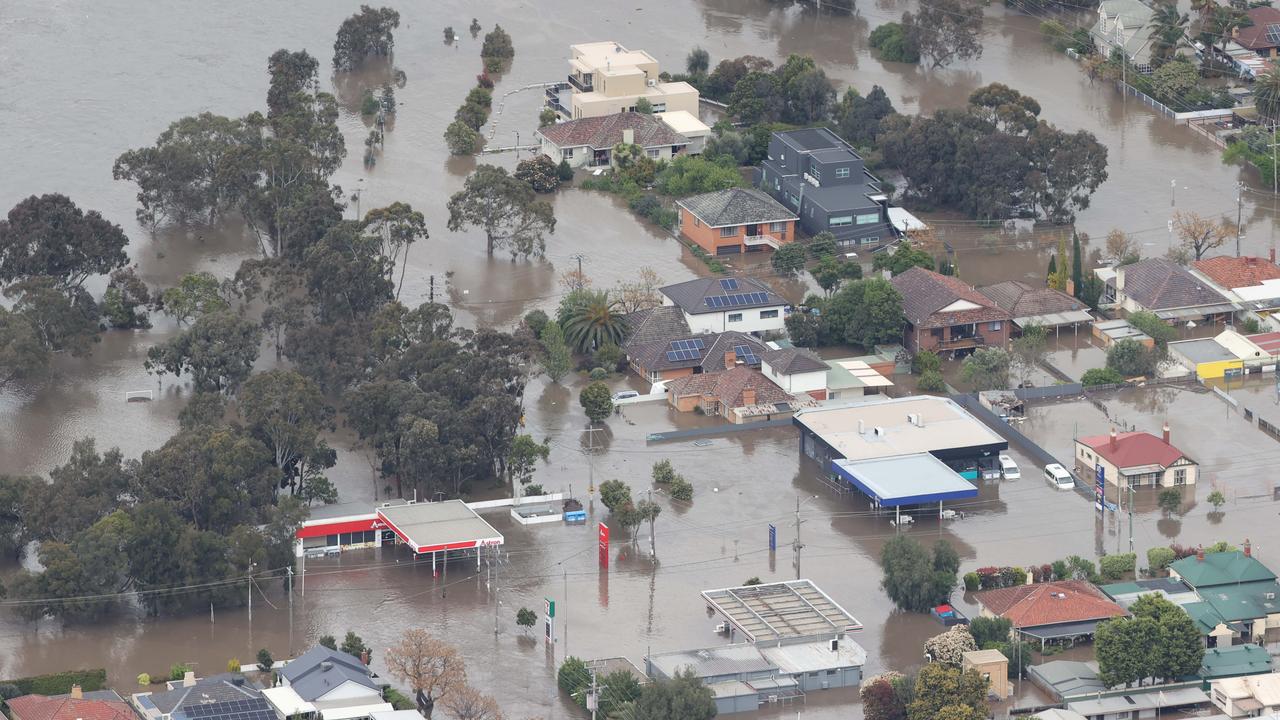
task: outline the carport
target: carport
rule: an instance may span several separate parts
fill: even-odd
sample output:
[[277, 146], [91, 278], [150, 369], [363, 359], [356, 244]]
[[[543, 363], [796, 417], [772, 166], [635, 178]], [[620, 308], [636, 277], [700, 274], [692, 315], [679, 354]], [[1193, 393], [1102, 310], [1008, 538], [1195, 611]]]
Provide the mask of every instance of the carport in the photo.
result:
[[895, 522], [901, 521], [901, 507], [937, 503], [940, 518], [944, 501], [978, 497], [978, 489], [929, 452], [911, 454], [856, 461], [837, 459], [831, 461], [832, 470], [852, 486], [871, 498], [874, 507], [891, 507], [895, 509]]

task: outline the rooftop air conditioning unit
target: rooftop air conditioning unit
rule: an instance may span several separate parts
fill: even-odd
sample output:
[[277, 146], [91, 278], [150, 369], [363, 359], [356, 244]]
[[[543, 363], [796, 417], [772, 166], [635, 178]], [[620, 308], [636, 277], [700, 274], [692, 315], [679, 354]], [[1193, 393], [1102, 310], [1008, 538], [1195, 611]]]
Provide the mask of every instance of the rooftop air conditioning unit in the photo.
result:
[[918, 414], [912, 413], [907, 415], [907, 419], [910, 424], [916, 426], [920, 426], [920, 418]]
[[873, 430], [874, 434], [878, 436], [885, 436], [885, 431], [882, 426], [876, 426]]
[[829, 647], [830, 651], [834, 652], [838, 650], [839, 646], [839, 642], [838, 638], [833, 638], [829, 640]]
[[656, 87], [658, 81], [655, 79], [651, 78], [646, 81], [648, 82], [647, 83], [648, 87]]
[[715, 632], [718, 634], [727, 634], [729, 631], [729, 627], [726, 621], [715, 625]]
[[1276, 594], [1273, 592], [1267, 592], [1269, 593], [1265, 593], [1265, 598], [1268, 600], [1273, 600], [1276, 598]]

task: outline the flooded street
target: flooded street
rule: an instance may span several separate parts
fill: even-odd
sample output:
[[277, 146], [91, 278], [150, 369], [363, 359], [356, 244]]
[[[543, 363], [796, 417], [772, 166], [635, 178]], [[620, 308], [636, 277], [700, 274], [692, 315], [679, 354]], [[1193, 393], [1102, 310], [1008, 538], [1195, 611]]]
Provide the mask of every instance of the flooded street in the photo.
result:
[[[705, 446], [648, 443], [649, 432], [712, 422], [647, 404], [630, 407], [595, 438], [594, 479], [626, 479], [637, 493], [648, 489], [652, 462], [668, 458], [697, 488], [690, 507], [661, 498], [656, 565], [648, 557], [646, 530], [635, 549], [618, 532], [609, 572], [596, 569], [594, 522], [607, 517], [597, 501], [586, 527], [517, 525], [501, 512], [485, 515], [507, 538], [493, 585], [465, 563], [452, 567], [447, 581], [389, 548], [311, 562], [291, 602], [277, 585], [255, 601], [252, 625], [245, 609], [162, 619], [119, 617], [91, 626], [34, 625], [0, 612], [0, 678], [103, 665], [123, 692], [138, 674], [189, 661], [203, 674], [219, 673], [232, 656], [248, 661], [264, 645], [278, 657], [307, 648], [318, 636], [355, 630], [375, 649], [374, 668], [383, 671], [380, 654], [406, 627], [423, 626], [461, 648], [473, 684], [497, 694], [508, 717], [580, 718], [555, 692], [554, 667], [565, 655], [628, 657], [718, 643], [699, 590], [792, 577], [795, 496], [818, 495], [804, 511], [802, 572], [863, 622], [869, 673], [919, 665], [922, 641], [944, 629], [929, 618], [895, 612], [879, 587], [878, 553], [895, 529], [860, 497], [833, 493], [787, 427], [728, 435]], [[868, 30], [910, 9], [910, 2], [862, 0], [853, 16], [824, 16], [759, 0], [657, 0], [640, 4], [545, 2], [402, 4], [394, 63], [407, 77], [395, 126], [374, 170], [360, 163], [366, 124], [353, 111], [363, 84], [380, 84], [387, 67], [339, 80], [348, 158], [334, 180], [366, 210], [402, 199], [425, 213], [431, 239], [412, 247], [402, 300], [423, 303], [433, 286], [465, 325], [509, 326], [532, 308], [553, 309], [565, 292], [558, 279], [584, 253], [583, 270], [597, 288], [608, 288], [648, 265], [667, 283], [692, 278], [706, 268], [667, 233], [637, 220], [612, 196], [569, 188], [553, 197], [558, 225], [542, 262], [486, 257], [481, 233], [447, 231], [445, 203], [478, 161], [449, 157], [440, 136], [479, 70], [479, 42], [464, 32], [452, 47], [442, 43], [442, 27], [465, 28], [474, 13], [487, 30], [498, 21], [512, 34], [517, 58], [495, 89], [493, 146], [529, 142], [543, 94], [529, 84], [562, 79], [569, 43], [609, 38], [653, 53], [668, 71], [680, 71], [687, 50], [701, 44], [717, 61], [749, 53], [778, 61], [790, 53], [811, 53], [834, 80], [866, 92], [879, 83], [904, 113], [959, 106], [976, 87], [1000, 81], [1038, 99], [1047, 120], [1067, 130], [1088, 129], [1110, 148], [1109, 178], [1077, 221], [1096, 249], [1112, 227], [1136, 234], [1145, 255], [1161, 255], [1170, 243], [1166, 224], [1173, 206], [1210, 215], [1236, 212], [1236, 183], [1248, 174], [1220, 162], [1216, 147], [1085, 76], [1073, 60], [1048, 48], [1038, 33], [1040, 19], [989, 5], [983, 58], [936, 72], [880, 62], [865, 47]], [[335, 30], [356, 6], [325, 0], [298, 6], [246, 2], [138, 4], [114, 0], [8, 0], [0, 11], [0, 206], [7, 208], [32, 193], [60, 192], [125, 227], [141, 277], [160, 288], [197, 269], [227, 276], [259, 250], [238, 223], [148, 232], [135, 221], [135, 187], [111, 179], [111, 163], [124, 150], [151, 144], [173, 119], [205, 111], [237, 116], [265, 108], [266, 57], [278, 48], [307, 49], [327, 67]], [[170, 376], [159, 383], [141, 367], [147, 349], [176, 331], [165, 317], [150, 331], [105, 333], [89, 359], [61, 359], [53, 382], [0, 394], [0, 472], [42, 474], [66, 460], [72, 442], [87, 435], [134, 458], [173, 435], [188, 389]], [[984, 484], [960, 521], [923, 518], [907, 532], [926, 543], [943, 537], [957, 546], [965, 572], [981, 565], [1045, 563], [1074, 553], [1090, 556], [1121, 539], [1117, 517], [1098, 518], [1088, 498], [1050, 490], [1016, 448], [1022, 481]], [[1165, 416], [1208, 475], [1188, 496], [1206, 497], [1213, 479], [1236, 491], [1226, 517], [1247, 522], [1255, 550], [1280, 560], [1280, 528], [1273, 505], [1248, 502], [1270, 488], [1264, 472], [1280, 450], [1260, 431], [1200, 422], [1227, 406], [1208, 392], [1170, 388], [1100, 401], [1110, 416], [1152, 431]], [[947, 213], [922, 213], [957, 250], [961, 277], [976, 285], [1011, 279], [1039, 281], [1063, 228], [1000, 232]], [[576, 376], [561, 386], [534, 378], [525, 394], [527, 433], [551, 441], [551, 459], [534, 478], [548, 490], [584, 493], [590, 474]], [[1104, 432], [1109, 419], [1096, 405], [1083, 401], [1036, 407], [1022, 429], [1059, 457], [1070, 457], [1072, 434]], [[1156, 544], [1229, 540], [1193, 499], [1180, 521], [1161, 517], [1153, 497], [1139, 498], [1135, 529], [1138, 553]], [[344, 502], [371, 501], [380, 491], [368, 459], [342, 430], [330, 441], [341, 450], [332, 477]], [[544, 596], [558, 601], [569, 636], [551, 653], [538, 636], [524, 638], [512, 621], [521, 605], [540, 611]], [[1245, 253], [1267, 254], [1277, 216], [1270, 194], [1244, 193]], [[850, 717], [854, 691], [833, 691], [761, 716]], [[1081, 342], [1056, 344], [1050, 360], [1071, 375], [1102, 363], [1101, 350]], [[154, 389], [154, 402], [125, 404], [124, 392]], [[516, 155], [503, 152], [480, 159], [514, 168]], [[778, 552], [767, 551], [768, 525], [778, 526]], [[798, 280], [783, 289], [798, 298], [806, 286]], [[275, 363], [265, 349], [259, 366]]]

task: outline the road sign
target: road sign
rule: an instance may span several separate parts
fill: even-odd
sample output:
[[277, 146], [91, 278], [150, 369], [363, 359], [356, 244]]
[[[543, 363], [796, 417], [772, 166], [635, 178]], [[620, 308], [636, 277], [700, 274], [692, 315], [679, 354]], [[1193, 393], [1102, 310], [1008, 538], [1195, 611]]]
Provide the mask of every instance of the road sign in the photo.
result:
[[1095, 490], [1095, 507], [1099, 512], [1103, 512], [1105, 507], [1105, 469], [1099, 462], [1095, 466], [1095, 477], [1096, 481]]
[[769, 548], [771, 552], [776, 552], [776, 534], [777, 536], [776, 526], [772, 524], [769, 524]]
[[549, 598], [544, 598], [544, 615], [549, 618], [555, 618], [555, 601]]
[[607, 525], [602, 522], [598, 525], [599, 561], [601, 568], [608, 568], [609, 562], [609, 545], [610, 531]]

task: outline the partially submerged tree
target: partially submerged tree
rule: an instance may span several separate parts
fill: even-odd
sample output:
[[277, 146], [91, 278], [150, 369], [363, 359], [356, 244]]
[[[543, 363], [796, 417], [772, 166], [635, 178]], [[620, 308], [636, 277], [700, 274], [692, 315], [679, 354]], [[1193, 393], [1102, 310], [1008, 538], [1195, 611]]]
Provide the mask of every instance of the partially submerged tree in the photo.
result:
[[383, 660], [391, 676], [409, 685], [422, 712], [430, 720], [436, 704], [467, 687], [465, 664], [461, 656], [453, 646], [433, 637], [422, 628], [412, 628], [404, 632], [399, 641], [384, 653]]
[[354, 69], [369, 56], [390, 56], [394, 47], [393, 30], [399, 27], [400, 16], [397, 11], [388, 7], [374, 8], [363, 4], [359, 12], [345, 19], [338, 30], [334, 46], [333, 66], [336, 70], [345, 71]]
[[554, 232], [555, 220], [552, 208], [548, 203], [537, 200], [534, 190], [526, 183], [511, 176], [502, 168], [490, 165], [481, 165], [468, 177], [462, 190], [452, 196], [448, 203], [449, 214], [448, 227], [453, 233], [472, 226], [483, 229], [486, 237], [486, 248], [489, 256], [499, 249], [508, 249], [513, 260], [519, 257], [541, 256], [546, 248], [544, 234]]
[[1194, 260], [1200, 260], [1208, 251], [1221, 247], [1237, 235], [1237, 229], [1230, 221], [1223, 218], [1218, 221], [1203, 217], [1193, 212], [1175, 211], [1173, 221], [1174, 229], [1182, 245]]
[[921, 4], [918, 13], [904, 13], [902, 20], [905, 35], [922, 56], [930, 60], [933, 68], [943, 67], [955, 60], [966, 60], [981, 56], [983, 49], [980, 38], [983, 26], [983, 5], [975, 0], [930, 0]]

